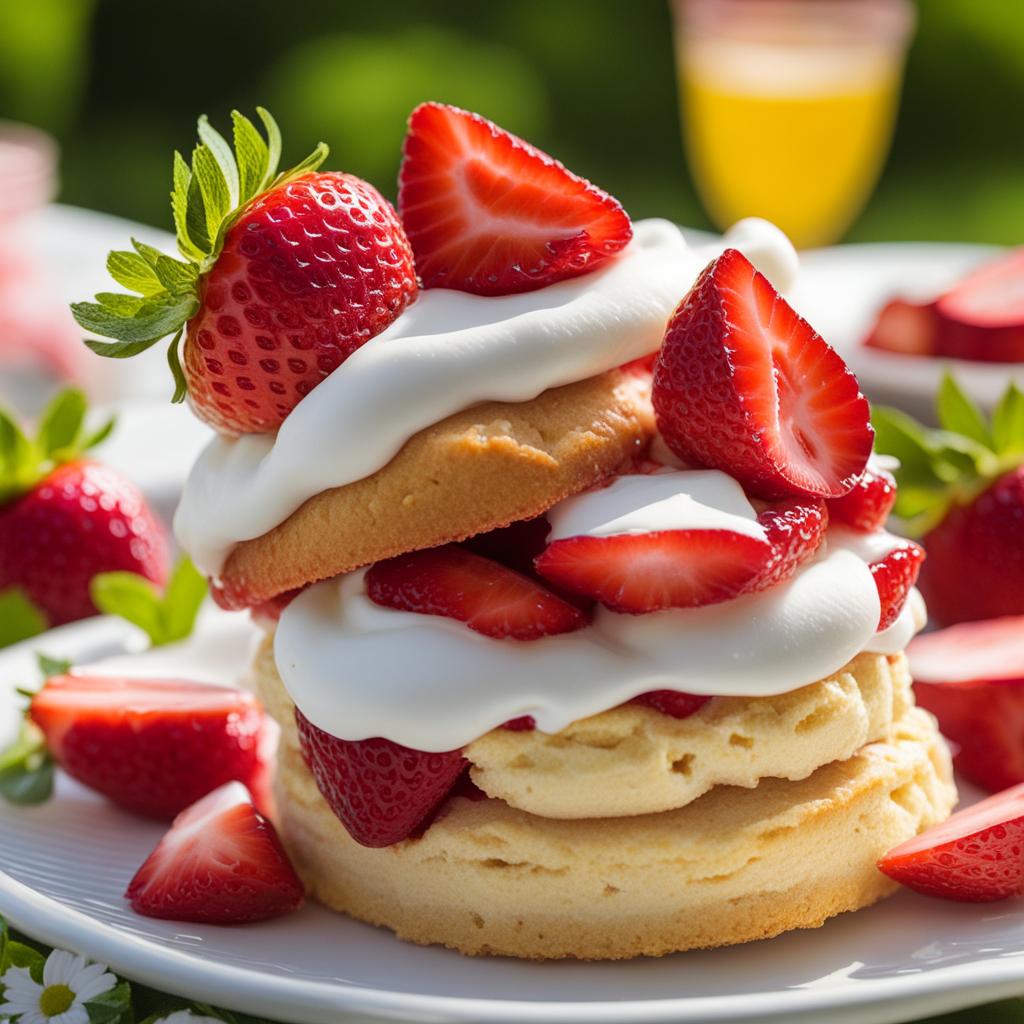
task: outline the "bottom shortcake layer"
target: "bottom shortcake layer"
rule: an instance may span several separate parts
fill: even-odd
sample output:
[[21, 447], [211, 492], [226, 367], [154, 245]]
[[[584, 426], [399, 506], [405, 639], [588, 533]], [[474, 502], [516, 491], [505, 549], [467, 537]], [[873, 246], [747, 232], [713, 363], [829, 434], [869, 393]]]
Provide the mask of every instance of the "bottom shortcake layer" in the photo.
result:
[[322, 799], [299, 753], [283, 748], [276, 782], [281, 834], [311, 894], [326, 905], [420, 943], [446, 945], [466, 953], [538, 958], [616, 959], [740, 943], [798, 928], [816, 927], [835, 914], [867, 906], [894, 888], [874, 865], [880, 854], [949, 814], [956, 799], [948, 753], [930, 714], [909, 708], [894, 725], [890, 739], [869, 744], [847, 760], [826, 765], [801, 781], [765, 779], [754, 790], [719, 786], [686, 807], [662, 813], [614, 819], [560, 820], [529, 815], [498, 800], [453, 799], [423, 837], [380, 850], [356, 845]]

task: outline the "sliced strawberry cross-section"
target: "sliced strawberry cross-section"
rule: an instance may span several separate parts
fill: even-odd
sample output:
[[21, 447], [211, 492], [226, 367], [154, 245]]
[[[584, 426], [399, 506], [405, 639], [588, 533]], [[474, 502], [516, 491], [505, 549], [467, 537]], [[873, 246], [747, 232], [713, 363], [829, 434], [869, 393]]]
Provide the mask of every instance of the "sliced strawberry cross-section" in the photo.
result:
[[452, 288], [484, 295], [499, 295], [527, 291], [588, 272], [622, 249], [632, 237], [631, 223], [618, 201], [573, 173], [551, 157], [479, 115], [434, 102], [422, 104], [411, 113], [399, 177], [399, 210], [424, 287]]
[[869, 533], [884, 527], [897, 497], [897, 487], [895, 479], [886, 469], [870, 464], [855, 480], [853, 487], [847, 495], [829, 500], [828, 507], [831, 520], [848, 526], [860, 532]]
[[51, 678], [31, 701], [29, 715], [45, 736], [50, 754], [69, 775], [131, 812], [168, 821], [198, 799], [230, 780], [237, 780], [253, 787], [264, 765], [260, 750], [266, 720], [259, 703], [249, 692], [180, 680], [130, 679], [65, 675]]
[[954, 764], [962, 775], [992, 792], [1024, 782], [1024, 616], [1011, 616], [998, 619], [966, 623], [918, 636], [907, 649], [917, 702], [937, 717], [942, 733], [955, 743]]
[[941, 356], [991, 362], [1024, 362], [1024, 249], [1017, 249], [982, 267], [961, 281], [936, 301], [937, 323], [936, 353]]
[[798, 315], [739, 251], [730, 248], [707, 266], [671, 318], [655, 368], [653, 399], [660, 431], [671, 451], [688, 463], [724, 470], [742, 483], [751, 494], [769, 499], [798, 495], [838, 497], [848, 492], [870, 456], [873, 436], [868, 406], [855, 377], [838, 354]]
[[586, 625], [588, 618], [581, 609], [557, 596], [538, 582], [496, 562], [455, 545], [413, 552], [374, 564], [366, 574], [367, 593], [371, 600], [382, 606], [427, 615], [443, 616], [459, 620], [475, 631], [497, 639], [535, 640], [545, 636], [572, 631]]
[[1020, 855], [1024, 844], [1024, 784], [992, 796], [966, 809], [888, 852], [878, 863], [879, 869], [901, 884], [925, 895], [966, 902], [986, 902], [1024, 895], [1024, 858]]
[[240, 924], [266, 920], [296, 910], [304, 900], [304, 889], [281, 844], [273, 825], [258, 813], [245, 786], [234, 781], [215, 790], [176, 817], [170, 829], [133, 878], [125, 894], [135, 912], [149, 917], [208, 924]]
[[773, 550], [766, 540], [729, 530], [694, 529], [605, 536], [576, 536], [552, 542], [535, 561], [540, 574], [560, 586], [594, 598], [614, 611], [637, 614], [672, 608], [687, 608], [713, 604], [738, 596], [768, 564]]
[[881, 560], [870, 563], [869, 567], [877, 587], [881, 605], [881, 613], [878, 629], [883, 630], [892, 625], [899, 616], [916, 581], [926, 554], [919, 545], [910, 541], [903, 541]]
[[366, 847], [386, 847], [420, 833], [449, 794], [468, 764], [460, 750], [437, 753], [429, 753], [405, 747], [383, 738], [349, 741], [338, 738], [317, 727], [296, 708], [296, 718], [303, 755], [322, 795], [353, 839]]

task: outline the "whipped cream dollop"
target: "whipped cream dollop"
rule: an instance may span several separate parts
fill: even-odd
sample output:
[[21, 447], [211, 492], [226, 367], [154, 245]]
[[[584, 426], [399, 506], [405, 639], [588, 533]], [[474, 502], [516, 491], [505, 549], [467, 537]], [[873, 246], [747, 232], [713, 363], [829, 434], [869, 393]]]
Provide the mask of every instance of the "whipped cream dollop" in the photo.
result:
[[788, 289], [795, 279], [797, 262], [794, 248], [780, 231], [763, 219], [743, 220], [712, 245], [690, 248], [677, 227], [663, 219], [637, 222], [634, 237], [622, 253], [592, 273], [520, 295], [485, 297], [444, 289], [426, 290], [390, 327], [357, 350], [294, 408], [277, 433], [213, 439], [192, 468], [174, 522], [177, 539], [203, 573], [216, 577], [234, 544], [268, 533], [317, 493], [362, 479], [384, 467], [414, 434], [460, 411], [486, 401], [529, 402], [547, 389], [584, 380], [655, 351], [660, 345], [668, 317], [705, 264], [727, 246], [741, 248], [780, 291]]
[[[619, 705], [656, 688], [723, 696], [767, 696], [797, 689], [834, 673], [860, 652], [898, 654], [925, 623], [924, 605], [915, 590], [894, 625], [879, 633], [880, 601], [868, 564], [883, 557], [902, 541], [882, 531], [868, 536], [834, 526], [817, 555], [786, 582], [767, 591], [700, 608], [676, 609], [636, 616], [598, 609], [591, 625], [575, 632], [532, 641], [496, 640], [474, 632], [458, 621], [380, 607], [367, 598], [362, 571], [309, 587], [282, 612], [275, 639], [276, 664], [292, 700], [316, 726], [349, 741], [379, 736], [416, 749], [438, 751], [459, 748], [512, 718], [531, 714], [542, 731], [557, 732], [572, 722]], [[700, 520], [704, 529], [733, 529], [737, 521], [757, 524], [747, 499], [737, 500], [728, 476], [715, 470], [629, 477], [619, 486], [637, 488], [643, 515], [626, 523], [628, 530], [681, 528]], [[568, 501], [551, 515], [560, 527], [600, 536], [614, 522], [624, 525], [615, 485]], [[667, 506], [663, 480], [670, 480], [690, 501]]]

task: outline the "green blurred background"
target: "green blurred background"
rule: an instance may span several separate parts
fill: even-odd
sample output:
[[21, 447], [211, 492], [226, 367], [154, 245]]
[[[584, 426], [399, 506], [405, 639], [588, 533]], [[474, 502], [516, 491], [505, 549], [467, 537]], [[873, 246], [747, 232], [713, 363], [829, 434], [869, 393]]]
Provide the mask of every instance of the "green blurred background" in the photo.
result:
[[[192, 147], [195, 115], [205, 111], [222, 126], [231, 107], [269, 106], [285, 130], [286, 156], [301, 156], [322, 136], [332, 147], [331, 165], [369, 178], [392, 197], [405, 116], [418, 101], [432, 97], [476, 109], [539, 145], [619, 197], [635, 217], [657, 214], [694, 226], [709, 226], [684, 165], [680, 141], [669, 13], [665, 0], [458, 0], [361, 4], [324, 0], [176, 0], [0, 0], [0, 117], [29, 121], [53, 131], [63, 148], [61, 200], [167, 226], [171, 151]], [[1024, 237], [1024, 0], [922, 0], [894, 147], [882, 182], [849, 236], [852, 240], [935, 239], [1019, 243]]]

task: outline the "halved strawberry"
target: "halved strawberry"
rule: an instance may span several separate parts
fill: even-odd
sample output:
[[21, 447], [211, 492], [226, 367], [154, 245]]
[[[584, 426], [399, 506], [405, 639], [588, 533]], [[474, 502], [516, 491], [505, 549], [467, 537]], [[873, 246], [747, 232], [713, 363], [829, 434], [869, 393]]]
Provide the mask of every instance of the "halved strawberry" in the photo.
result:
[[468, 763], [460, 750], [432, 753], [411, 749], [382, 738], [353, 741], [342, 740], [317, 727], [296, 708], [296, 721], [303, 755], [325, 800], [356, 842], [368, 847], [386, 847], [421, 833], [460, 777]]
[[1024, 615], [991, 620], [966, 623], [919, 636], [909, 645], [908, 652], [917, 702], [938, 717], [941, 730], [955, 745], [954, 763], [959, 773], [992, 792], [1024, 782]]
[[925, 557], [925, 550], [912, 541], [903, 541], [881, 560], [870, 563], [869, 567], [877, 587], [881, 604], [881, 612], [878, 630], [884, 630], [894, 623], [902, 611], [910, 592], [916, 581]]
[[591, 597], [615, 611], [637, 614], [669, 608], [695, 607], [724, 601], [736, 596], [768, 565], [773, 550], [767, 541], [730, 530], [664, 530], [656, 532], [599, 537], [581, 536], [555, 541], [535, 560], [539, 574], [563, 587]]
[[707, 266], [671, 317], [655, 368], [653, 398], [659, 429], [670, 449], [686, 462], [723, 470], [741, 482], [750, 493], [770, 499], [795, 495], [838, 497], [848, 492], [870, 456], [873, 436], [868, 406], [855, 377], [837, 353], [798, 315], [739, 251], [730, 248]]
[[897, 484], [891, 473], [875, 465], [869, 465], [854, 481], [853, 489], [845, 496], [828, 500], [829, 515], [832, 521], [841, 523], [861, 532], [869, 533], [884, 527], [897, 497]]
[[281, 844], [273, 825], [258, 813], [246, 788], [236, 781], [215, 790], [176, 817], [170, 829], [133, 878], [125, 894], [136, 913], [149, 917], [208, 924], [240, 924], [266, 920], [294, 911], [303, 903], [304, 889]]
[[399, 177], [398, 207], [424, 288], [445, 287], [486, 295], [499, 295], [532, 290], [594, 269], [626, 245], [633, 235], [630, 221], [617, 200], [566, 169], [558, 161], [477, 114], [434, 102], [420, 105], [411, 113]]
[[988, 902], [1024, 894], [1024, 784], [992, 796], [966, 809], [888, 852], [878, 863], [879, 869], [898, 882], [925, 895], [966, 902]]
[[421, 614], [443, 616], [459, 620], [475, 631], [494, 638], [532, 640], [581, 628], [589, 621], [583, 611], [554, 594], [538, 582], [505, 566], [456, 545], [449, 545], [438, 548], [413, 552], [374, 564], [366, 574], [367, 593], [371, 600], [383, 606]]
[[765, 567], [748, 586], [749, 591], [763, 591], [775, 586], [792, 576], [798, 567], [810, 559], [820, 549], [829, 521], [829, 514], [825, 501], [819, 498], [793, 498], [776, 502], [759, 512], [758, 521], [764, 527], [767, 539], [772, 548], [772, 555]]
[[937, 316], [936, 353], [941, 356], [988, 362], [1024, 362], [1024, 249], [1016, 249], [970, 274], [938, 299], [935, 305]]
[[870, 333], [864, 341], [865, 346], [901, 355], [922, 356], [935, 355], [937, 324], [934, 303], [919, 304], [900, 299], [893, 299], [880, 310]]
[[29, 715], [45, 736], [50, 754], [69, 775], [131, 812], [153, 818], [170, 819], [203, 796], [232, 779], [254, 786], [263, 764], [259, 749], [266, 720], [258, 700], [245, 691], [179, 680], [128, 679], [64, 675], [51, 678], [31, 701]]

